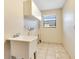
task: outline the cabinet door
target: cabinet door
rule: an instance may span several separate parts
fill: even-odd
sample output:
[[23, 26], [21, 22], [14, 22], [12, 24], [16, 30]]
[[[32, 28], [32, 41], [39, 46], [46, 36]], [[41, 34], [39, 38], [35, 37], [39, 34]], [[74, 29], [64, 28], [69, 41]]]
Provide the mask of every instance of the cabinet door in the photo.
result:
[[34, 58], [34, 54], [37, 50], [37, 40], [35, 40], [29, 43], [29, 59], [32, 58], [33, 59]]
[[39, 19], [40, 20], [41, 19], [41, 15], [40, 11], [37, 6], [34, 2], [33, 0], [32, 2], [32, 15]]
[[30, 16], [31, 14], [31, 0], [27, 0], [23, 1], [23, 7], [24, 11], [23, 9], [24, 13], [23, 11], [25, 17], [26, 16]]

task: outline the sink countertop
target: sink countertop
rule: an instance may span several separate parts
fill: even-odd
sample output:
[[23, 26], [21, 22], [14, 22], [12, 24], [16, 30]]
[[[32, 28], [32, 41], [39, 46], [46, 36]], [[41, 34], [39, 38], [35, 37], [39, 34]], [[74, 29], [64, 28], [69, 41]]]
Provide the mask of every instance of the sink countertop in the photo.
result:
[[21, 36], [14, 38], [8, 38], [7, 40], [19, 41], [28, 42], [30, 42], [34, 40], [37, 40], [38, 37], [36, 36], [29, 36], [21, 35]]

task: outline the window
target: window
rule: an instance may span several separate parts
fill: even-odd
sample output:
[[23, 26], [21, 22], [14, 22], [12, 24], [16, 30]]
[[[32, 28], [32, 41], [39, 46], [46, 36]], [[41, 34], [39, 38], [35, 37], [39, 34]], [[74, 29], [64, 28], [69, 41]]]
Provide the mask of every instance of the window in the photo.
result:
[[56, 28], [56, 16], [49, 15], [47, 16], [43, 16], [43, 27], [51, 27], [49, 28], [53, 27], [51, 28]]

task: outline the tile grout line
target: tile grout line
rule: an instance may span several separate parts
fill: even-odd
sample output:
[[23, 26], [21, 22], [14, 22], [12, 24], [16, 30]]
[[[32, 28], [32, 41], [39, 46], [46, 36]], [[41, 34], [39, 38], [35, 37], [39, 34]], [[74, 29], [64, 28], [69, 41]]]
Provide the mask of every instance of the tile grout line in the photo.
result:
[[[49, 48], [51, 48], [51, 46], [50, 46], [51, 44], [49, 44], [47, 43], [45, 46], [45, 47], [42, 48], [46, 48], [45, 55], [44, 55], [44, 59], [50, 59], [50, 57], [49, 57], [49, 52], [50, 51]], [[55, 59], [59, 59], [59, 58], [57, 58], [57, 55], [56, 55], [57, 53], [56, 52], [58, 48], [53, 50], [55, 53], [54, 54]], [[60, 45], [59, 44], [56, 44], [56, 45], [59, 45], [59, 46], [56, 46], [56, 47], [60, 47]], [[65, 48], [61, 45], [61, 47]], [[64, 49], [66, 53], [66, 50]], [[52, 57], [51, 58], [52, 59]], [[54, 47], [53, 47], [54, 48]], [[60, 49], [60, 48], [59, 48]], [[68, 53], [67, 53], [68, 54]], [[69, 56], [69, 55], [68, 55]], [[69, 58], [69, 57], [68, 57]], [[43, 59], [43, 58], [42, 58]]]
[[68, 54], [69, 58], [70, 59], [71, 59], [71, 57], [67, 50], [65, 49], [64, 45], [62, 45], [67, 54]]
[[[48, 46], [47, 47], [47, 51], [45, 57], [45, 59], [46, 59], [46, 56], [48, 56]], [[48, 45], [50, 44], [46, 44]]]

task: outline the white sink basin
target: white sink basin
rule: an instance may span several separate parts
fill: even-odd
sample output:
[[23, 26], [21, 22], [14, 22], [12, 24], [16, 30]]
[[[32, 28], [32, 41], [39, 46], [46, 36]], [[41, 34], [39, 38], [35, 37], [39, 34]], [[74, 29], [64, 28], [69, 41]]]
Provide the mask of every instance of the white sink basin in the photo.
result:
[[9, 38], [6, 40], [10, 40], [21, 41], [30, 42], [37, 39], [39, 37], [35, 36], [30, 36], [20, 35], [19, 37], [13, 38]]

